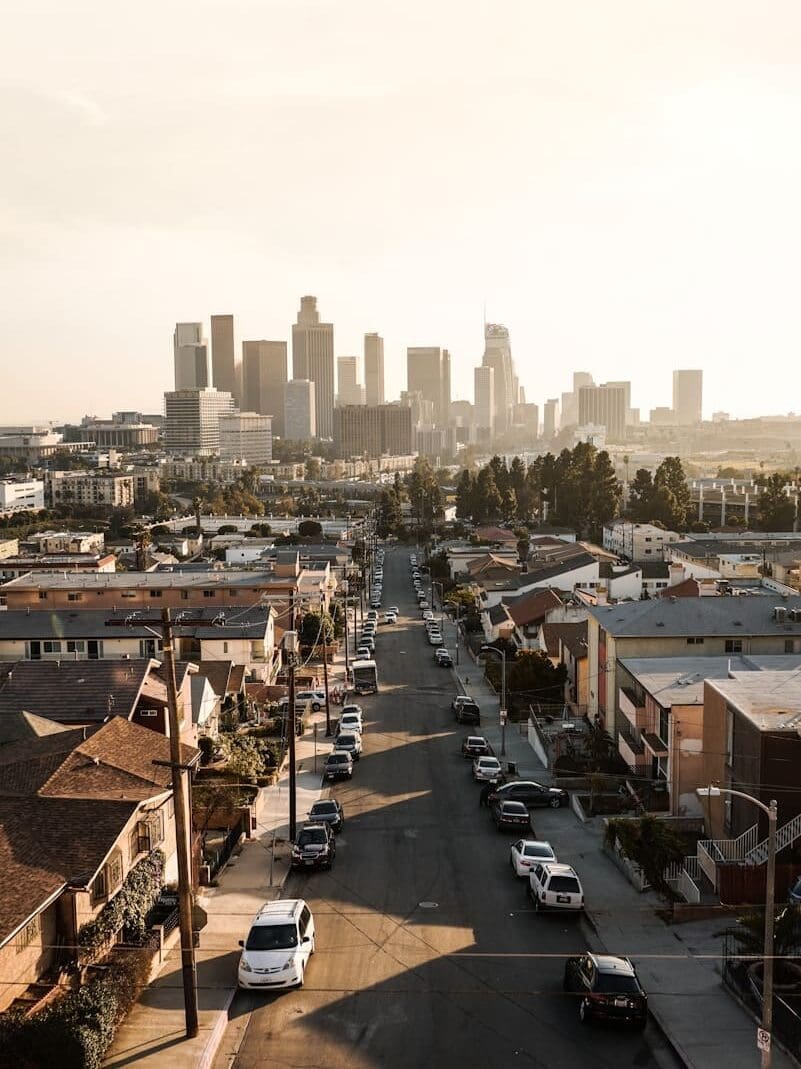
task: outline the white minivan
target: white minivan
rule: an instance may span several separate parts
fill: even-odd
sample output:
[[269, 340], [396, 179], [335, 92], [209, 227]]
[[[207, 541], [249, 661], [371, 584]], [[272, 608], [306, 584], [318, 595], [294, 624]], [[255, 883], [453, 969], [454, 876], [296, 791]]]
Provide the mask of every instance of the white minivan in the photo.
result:
[[240, 988], [253, 989], [303, 987], [306, 966], [315, 950], [315, 933], [313, 917], [307, 903], [301, 899], [280, 899], [264, 904], [253, 919], [247, 938], [239, 942], [242, 952], [238, 968], [238, 984]]

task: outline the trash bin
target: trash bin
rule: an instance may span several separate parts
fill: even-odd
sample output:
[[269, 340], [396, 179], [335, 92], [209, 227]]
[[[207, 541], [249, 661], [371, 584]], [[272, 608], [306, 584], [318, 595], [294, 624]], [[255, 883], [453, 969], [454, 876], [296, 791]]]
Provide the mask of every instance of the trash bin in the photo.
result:
[[509, 775], [517, 775], [517, 763], [515, 762], [511, 761], [507, 763], [507, 771]]

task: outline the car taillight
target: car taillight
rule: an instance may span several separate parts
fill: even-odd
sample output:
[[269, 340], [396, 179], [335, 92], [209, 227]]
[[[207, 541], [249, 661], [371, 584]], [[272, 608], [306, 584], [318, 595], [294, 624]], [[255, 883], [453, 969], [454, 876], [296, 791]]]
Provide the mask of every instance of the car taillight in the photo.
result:
[[593, 993], [589, 993], [589, 999], [594, 1002], [601, 1004], [607, 1004], [610, 998], [606, 995], [592, 992]]

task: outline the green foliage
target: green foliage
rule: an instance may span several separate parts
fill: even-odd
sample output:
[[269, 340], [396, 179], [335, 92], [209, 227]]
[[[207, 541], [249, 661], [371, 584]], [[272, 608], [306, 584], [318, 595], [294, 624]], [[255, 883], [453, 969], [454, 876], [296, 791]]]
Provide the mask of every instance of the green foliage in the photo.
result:
[[647, 881], [655, 891], [668, 899], [672, 898], [672, 892], [664, 877], [665, 869], [685, 856], [686, 849], [684, 841], [676, 831], [664, 822], [651, 815], [647, 814], [637, 819], [620, 818], [609, 820], [605, 837], [607, 845], [612, 849], [617, 844], [621, 854], [640, 867]]
[[155, 903], [162, 887], [165, 858], [161, 850], [153, 850], [148, 856], [137, 863], [129, 872], [116, 894], [107, 903], [96, 917], [82, 926], [78, 933], [77, 940], [79, 947], [90, 954], [108, 943], [123, 927], [135, 935], [141, 935], [145, 930], [147, 916]]
[[335, 630], [333, 621], [329, 613], [325, 612], [321, 615], [319, 611], [310, 610], [303, 614], [300, 630], [300, 641], [303, 646], [312, 647], [327, 645], [333, 642]]
[[786, 496], [785, 487], [789, 480], [788, 476], [780, 472], [775, 472], [763, 480], [758, 501], [758, 526], [761, 531], [787, 531], [792, 530], [795, 517], [795, 507], [792, 499]]
[[678, 457], [666, 457], [653, 475], [645, 468], [638, 469], [629, 487], [629, 512], [633, 521], [657, 524], [673, 530], [685, 530], [692, 512], [692, 500], [683, 467]]
[[210, 762], [215, 745], [214, 740], [209, 736], [201, 736], [198, 740], [198, 747], [201, 752], [201, 763], [205, 765]]
[[298, 534], [302, 537], [320, 537], [323, 532], [322, 526], [318, 521], [307, 519], [301, 521], [298, 526]]
[[397, 482], [390, 490], [383, 490], [379, 498], [377, 513], [377, 531], [379, 538], [385, 538], [391, 534], [398, 534], [403, 527], [403, 515], [401, 507], [402, 496], [399, 485]]
[[249, 783], [256, 783], [259, 777], [264, 774], [265, 764], [261, 745], [257, 740], [245, 735], [235, 735], [225, 742], [229, 755], [227, 766], [228, 771], [239, 781]]
[[[775, 907], [774, 926], [774, 955], [779, 957], [796, 956], [801, 948], [801, 909], [781, 904]], [[765, 910], [753, 908], [737, 918], [737, 927], [731, 933], [743, 955], [761, 956], [764, 950], [764, 936]]]

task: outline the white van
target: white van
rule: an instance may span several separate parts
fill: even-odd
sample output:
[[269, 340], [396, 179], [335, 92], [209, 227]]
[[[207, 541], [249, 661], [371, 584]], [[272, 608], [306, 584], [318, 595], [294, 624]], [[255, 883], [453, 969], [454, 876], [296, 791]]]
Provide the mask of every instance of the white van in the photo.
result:
[[555, 862], [543, 862], [534, 865], [529, 872], [529, 883], [528, 892], [537, 910], [565, 910], [580, 911], [584, 909], [584, 898], [583, 889], [578, 876], [574, 869], [568, 865]]
[[307, 903], [301, 899], [280, 899], [264, 904], [254, 918], [246, 940], [240, 940], [239, 944], [242, 950], [238, 968], [238, 987], [248, 989], [302, 987], [308, 962], [315, 949], [315, 931], [313, 918]]

